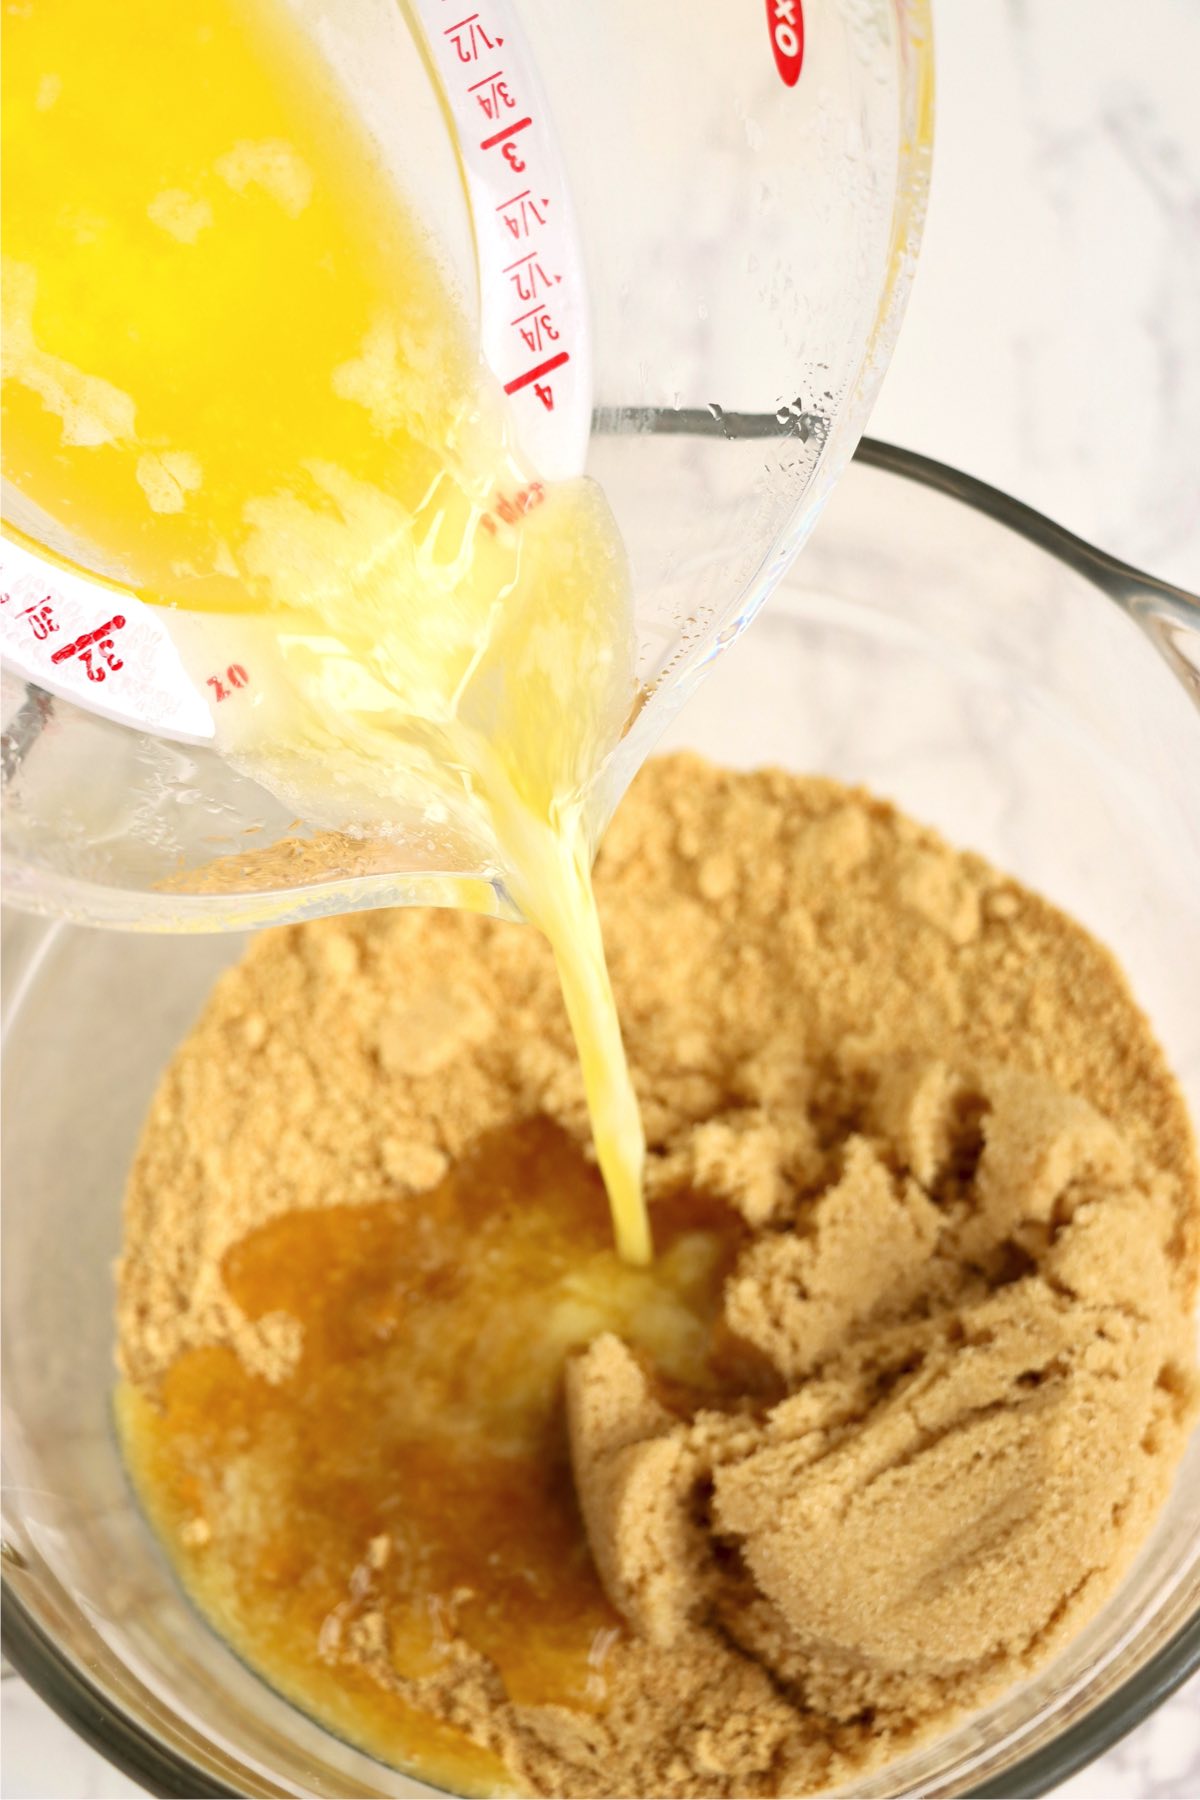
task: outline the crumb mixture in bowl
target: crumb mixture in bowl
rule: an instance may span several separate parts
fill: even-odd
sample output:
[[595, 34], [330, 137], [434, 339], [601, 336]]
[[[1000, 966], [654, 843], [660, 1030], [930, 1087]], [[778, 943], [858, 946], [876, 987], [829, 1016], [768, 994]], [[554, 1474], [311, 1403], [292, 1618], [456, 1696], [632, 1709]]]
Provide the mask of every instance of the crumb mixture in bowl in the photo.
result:
[[1004, 876], [861, 792], [779, 773], [733, 774], [674, 757], [647, 767], [611, 827], [595, 876], [617, 1001], [646, 1128], [656, 1263], [629, 1269], [613, 1254], [576, 1060], [549, 949], [531, 930], [449, 912], [366, 913], [265, 934], [224, 978], [160, 1085], [130, 1179], [119, 1300], [122, 1438], [145, 1506], [206, 1616], [267, 1679], [333, 1728], [390, 1761], [467, 1792], [753, 1795], [814, 1791], [877, 1767], [1027, 1675], [1096, 1611], [1124, 1571], [1166, 1493], [1196, 1407], [1191, 1319], [1197, 1264], [1198, 1174], [1183, 1100], [1117, 965], [1081, 927]]

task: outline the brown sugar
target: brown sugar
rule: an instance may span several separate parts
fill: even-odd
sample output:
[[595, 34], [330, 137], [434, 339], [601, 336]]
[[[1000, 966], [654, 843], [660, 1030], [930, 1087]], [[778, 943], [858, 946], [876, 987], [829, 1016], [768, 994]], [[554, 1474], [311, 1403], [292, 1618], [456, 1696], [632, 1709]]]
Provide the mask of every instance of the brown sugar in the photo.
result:
[[[609, 831], [596, 876], [613, 980], [650, 1144], [648, 1181], [661, 1257], [652, 1272], [624, 1270], [609, 1250], [580, 1077], [548, 948], [531, 930], [450, 912], [366, 913], [263, 935], [225, 977], [162, 1081], [130, 1179], [119, 1300], [120, 1355], [140, 1427], [126, 1437], [141, 1488], [189, 1583], [236, 1643], [308, 1707], [397, 1761], [420, 1765], [418, 1720], [489, 1759], [473, 1779], [548, 1794], [781, 1794], [854, 1779], [1024, 1676], [1101, 1606], [1163, 1501], [1196, 1407], [1192, 1328], [1200, 1199], [1187, 1112], [1159, 1048], [1111, 955], [1046, 902], [865, 794], [778, 773], [732, 774], [674, 757], [645, 769]], [[220, 1568], [242, 1611], [221, 1604]]]

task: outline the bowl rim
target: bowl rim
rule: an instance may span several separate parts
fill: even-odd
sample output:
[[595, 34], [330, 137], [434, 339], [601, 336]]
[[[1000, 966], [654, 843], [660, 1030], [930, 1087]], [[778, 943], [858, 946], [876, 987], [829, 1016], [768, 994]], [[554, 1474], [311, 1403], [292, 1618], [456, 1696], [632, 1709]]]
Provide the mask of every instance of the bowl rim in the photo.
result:
[[[869, 437], [860, 441], [854, 460], [938, 492], [996, 521], [1085, 576], [1141, 624], [1200, 706], [1200, 668], [1178, 650], [1163, 628], [1173, 625], [1200, 637], [1200, 597], [1149, 575], [1070, 532], [1033, 507], [967, 473], [916, 452]], [[66, 1656], [7, 1578], [0, 1580], [0, 1641], [13, 1670], [70, 1727], [111, 1764], [150, 1793], [173, 1800], [236, 1800], [237, 1792], [187, 1759], [113, 1702], [81, 1666]], [[964, 1790], [966, 1800], [1003, 1800], [1014, 1795], [1042, 1796], [1090, 1763], [1136, 1727], [1200, 1669], [1200, 1614], [1198, 1610], [1136, 1671], [1084, 1715], [995, 1778]], [[682, 410], [648, 417], [642, 429], [706, 435], [718, 431], [727, 436], [774, 437], [785, 434], [772, 414], [724, 414], [718, 426], [707, 411]]]

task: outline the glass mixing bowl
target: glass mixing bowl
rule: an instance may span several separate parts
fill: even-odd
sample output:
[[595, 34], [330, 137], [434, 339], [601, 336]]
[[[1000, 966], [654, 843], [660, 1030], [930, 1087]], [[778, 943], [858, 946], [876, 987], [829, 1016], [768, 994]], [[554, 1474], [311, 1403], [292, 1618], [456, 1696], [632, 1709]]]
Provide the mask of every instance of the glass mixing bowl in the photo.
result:
[[[735, 653], [721, 659], [668, 738], [734, 765], [773, 763], [863, 782], [1020, 877], [1078, 916], [1118, 953], [1200, 1117], [1200, 603], [1120, 564], [982, 484], [906, 453], [868, 444], [833, 499], [816, 539]], [[4, 1247], [6, 1641], [11, 1659], [48, 1701], [111, 1760], [155, 1793], [177, 1795], [412, 1795], [432, 1791], [347, 1746], [290, 1707], [238, 1660], [191, 1610], [133, 1501], [111, 1431], [112, 1259], [119, 1247], [121, 1190], [137, 1132], [162, 1065], [239, 944], [235, 938], [125, 936], [13, 917], [9, 918]], [[1200, 1441], [1195, 1441], [1166, 1509], [1125, 1583], [1096, 1620], [1031, 1683], [855, 1789], [858, 1796], [1040, 1794], [1113, 1742], [1200, 1662]], [[646, 439], [645, 458], [702, 454], [706, 417], [694, 416], [689, 449], [677, 436]], [[752, 459], [777, 424], [772, 418], [740, 422], [740, 453]]]

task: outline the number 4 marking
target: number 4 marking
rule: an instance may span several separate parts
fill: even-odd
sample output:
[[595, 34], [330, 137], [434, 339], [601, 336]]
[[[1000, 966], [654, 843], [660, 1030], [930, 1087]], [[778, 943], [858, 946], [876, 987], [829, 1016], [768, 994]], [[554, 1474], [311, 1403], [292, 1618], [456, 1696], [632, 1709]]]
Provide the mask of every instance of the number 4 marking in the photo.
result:
[[554, 400], [551, 385], [546, 383], [534, 383], [534, 392], [548, 412], [554, 410]]

